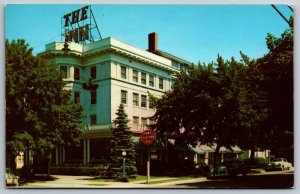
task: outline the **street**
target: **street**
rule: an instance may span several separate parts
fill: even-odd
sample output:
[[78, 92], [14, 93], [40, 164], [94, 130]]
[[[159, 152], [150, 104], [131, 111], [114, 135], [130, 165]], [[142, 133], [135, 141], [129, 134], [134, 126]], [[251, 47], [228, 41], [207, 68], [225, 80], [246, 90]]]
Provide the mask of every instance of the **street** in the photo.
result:
[[284, 189], [293, 188], [294, 184], [294, 171], [274, 171], [258, 174], [250, 174], [245, 177], [239, 176], [232, 178], [220, 178], [208, 179], [204, 177], [181, 181], [175, 181], [167, 182], [156, 184], [145, 184], [145, 181], [136, 181], [128, 183], [116, 182], [91, 182], [93, 179], [93, 177], [85, 176], [74, 176], [54, 175], [52, 176], [56, 178], [52, 181], [39, 181], [29, 182], [25, 184], [18, 187], [8, 187], [11, 188], [95, 188], [99, 189], [104, 188], [187, 188], [185, 189], [194, 188], [205, 189], [209, 188], [214, 189], [214, 188], [229, 189]]
[[276, 189], [293, 188], [294, 186], [294, 172], [292, 171], [276, 171], [272, 172], [267, 172], [262, 174], [258, 174], [248, 175], [246, 177], [238, 176], [234, 178], [230, 179], [209, 179], [205, 181], [196, 183], [192, 183], [182, 184], [176, 185], [176, 187], [185, 188], [227, 188], [234, 189], [232, 188], [251, 189]]

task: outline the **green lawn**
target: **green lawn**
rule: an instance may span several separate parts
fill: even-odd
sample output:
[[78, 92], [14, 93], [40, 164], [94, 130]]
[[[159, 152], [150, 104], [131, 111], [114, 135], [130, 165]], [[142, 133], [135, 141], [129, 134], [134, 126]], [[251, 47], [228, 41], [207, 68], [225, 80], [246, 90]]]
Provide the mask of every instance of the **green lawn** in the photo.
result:
[[98, 183], [100, 184], [93, 183], [95, 184], [89, 184], [87, 185], [94, 186], [106, 186], [110, 184], [104, 184]]
[[[184, 176], [176, 177], [158, 176], [150, 176], [150, 184], [156, 184], [168, 182], [184, 180], [187, 180], [195, 178], [199, 178], [201, 176]], [[147, 178], [147, 176], [143, 175], [139, 175], [135, 178], [129, 178], [129, 182], [140, 182], [144, 183], [146, 182]], [[115, 180], [113, 179], [106, 179], [95, 177], [96, 178], [89, 180], [94, 183], [99, 182], [115, 182]], [[143, 182], [144, 180], [145, 182]]]
[[200, 176], [183, 176], [181, 177], [168, 177], [171, 179], [158, 180], [154, 181], [156, 180], [152, 181], [150, 178], [150, 183], [148, 184], [157, 184], [169, 182], [178, 181], [187, 180], [196, 178], [200, 178]]

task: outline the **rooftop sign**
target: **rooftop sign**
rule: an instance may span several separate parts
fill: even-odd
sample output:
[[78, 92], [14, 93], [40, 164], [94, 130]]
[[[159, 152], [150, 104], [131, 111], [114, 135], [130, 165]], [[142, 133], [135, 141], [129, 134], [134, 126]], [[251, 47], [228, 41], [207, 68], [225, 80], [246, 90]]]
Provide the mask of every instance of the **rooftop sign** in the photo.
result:
[[80, 9], [74, 11], [70, 13], [65, 14], [62, 18], [62, 36], [64, 36], [66, 42], [72, 41], [76, 43], [86, 44], [88, 42], [94, 42], [94, 37], [92, 31], [94, 29], [96, 29], [98, 33], [100, 39], [102, 39], [100, 32], [97, 25], [92, 11], [91, 6], [85, 6]]

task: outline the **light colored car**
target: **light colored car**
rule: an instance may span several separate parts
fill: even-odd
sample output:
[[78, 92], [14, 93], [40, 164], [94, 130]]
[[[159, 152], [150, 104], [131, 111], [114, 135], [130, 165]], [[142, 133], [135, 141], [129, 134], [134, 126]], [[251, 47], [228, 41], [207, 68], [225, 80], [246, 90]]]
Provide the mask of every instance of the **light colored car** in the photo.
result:
[[274, 170], [278, 169], [281, 170], [286, 170], [284, 169], [290, 170], [292, 168], [292, 164], [288, 162], [285, 158], [276, 158], [278, 159], [274, 159], [268, 166], [269, 171], [270, 170], [274, 169]]
[[6, 184], [7, 186], [12, 185], [18, 186], [19, 184], [19, 177], [12, 173], [11, 169], [7, 168], [6, 169]]

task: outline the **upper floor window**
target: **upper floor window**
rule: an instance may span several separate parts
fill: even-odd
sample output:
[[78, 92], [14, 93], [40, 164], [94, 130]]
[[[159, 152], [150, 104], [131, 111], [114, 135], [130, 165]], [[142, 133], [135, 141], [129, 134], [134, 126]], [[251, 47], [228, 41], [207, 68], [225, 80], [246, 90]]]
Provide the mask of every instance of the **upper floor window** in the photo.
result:
[[127, 104], [127, 91], [123, 90], [121, 90], [121, 103], [123, 104]]
[[159, 78], [159, 89], [164, 89], [164, 87], [163, 78]]
[[132, 128], [136, 130], [138, 129], [139, 121], [139, 117], [135, 116], [133, 116], [133, 124]]
[[147, 130], [147, 118], [142, 117], [141, 120], [142, 130], [144, 130], [142, 131]]
[[91, 124], [93, 125], [97, 124], [97, 115], [96, 114], [92, 114], [91, 116], [90, 114]]
[[145, 95], [141, 95], [141, 107], [146, 108], [147, 106], [147, 96]]
[[97, 77], [96, 72], [96, 66], [92, 66], [94, 67], [91, 67], [90, 72], [90, 76], [92, 79], [96, 79], [96, 75]]
[[134, 82], [138, 82], [138, 71], [134, 70], [133, 71], [133, 80]]
[[121, 78], [126, 79], [127, 74], [126, 67], [122, 66], [121, 67]]
[[59, 71], [60, 69], [60, 74], [63, 79], [68, 78], [69, 77], [68, 66], [64, 65], [61, 65]]
[[80, 78], [80, 69], [78, 67], [74, 67], [74, 80], [79, 80]]
[[139, 94], [135, 93], [133, 93], [133, 106], [138, 106], [139, 104]]
[[91, 104], [96, 104], [97, 100], [97, 92], [95, 91], [91, 91]]
[[153, 75], [149, 75], [149, 86], [155, 87], [154, 86], [154, 76]]
[[152, 109], [154, 108], [153, 102], [149, 100], [149, 108]]
[[142, 84], [146, 84], [146, 73], [143, 73], [142, 71], [141, 76], [141, 82]]
[[80, 92], [76, 91], [74, 93], [74, 102], [76, 103], [80, 103]]

